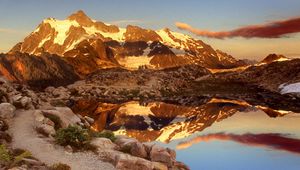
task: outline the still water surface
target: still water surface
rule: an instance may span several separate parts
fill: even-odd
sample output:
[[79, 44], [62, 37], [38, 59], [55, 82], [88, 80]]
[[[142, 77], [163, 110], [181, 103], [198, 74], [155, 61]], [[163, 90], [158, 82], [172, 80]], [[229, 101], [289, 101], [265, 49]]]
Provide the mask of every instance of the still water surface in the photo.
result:
[[176, 150], [177, 154], [177, 160], [181, 161], [188, 165], [192, 170], [197, 170], [201, 169], [210, 170], [226, 169], [231, 170], [251, 170], [255, 169], [270, 170], [268, 169], [279, 170], [285, 169], [292, 170], [300, 170], [300, 114], [295, 113], [285, 110], [275, 110], [267, 107], [259, 106], [252, 106], [244, 102], [231, 100], [213, 99], [206, 103], [196, 107], [168, 104], [160, 102], [145, 103], [141, 103], [134, 101], [121, 104], [93, 103], [94, 109], [88, 111], [81, 107], [81, 114], [88, 114], [97, 120], [93, 126], [95, 130], [109, 129], [115, 133], [133, 137], [143, 142], [154, 142], [166, 147], [169, 147]]

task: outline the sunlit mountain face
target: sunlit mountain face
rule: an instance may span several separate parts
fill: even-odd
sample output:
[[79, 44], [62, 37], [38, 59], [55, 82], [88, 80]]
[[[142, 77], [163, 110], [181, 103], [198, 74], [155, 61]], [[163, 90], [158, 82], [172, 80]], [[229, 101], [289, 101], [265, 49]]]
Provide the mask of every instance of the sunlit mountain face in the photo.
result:
[[[51, 54], [55, 54], [63, 57], [71, 63], [79, 73], [84, 74], [90, 73], [98, 68], [123, 67], [130, 69], [137, 69], [142, 66], [146, 66], [147, 68], [158, 69], [185, 65], [190, 64], [195, 64], [211, 68], [229, 68], [238, 66], [246, 63], [240, 63], [233, 57], [219, 50], [215, 50], [209, 45], [201, 41], [184, 34], [172, 31], [168, 28], [164, 29], [156, 30], [145, 29], [137, 26], [129, 25], [125, 28], [120, 27], [91, 19], [83, 11], [79, 11], [62, 20], [52, 18], [48, 18], [42, 21], [36, 29], [25, 38], [23, 42], [19, 43], [13, 47], [10, 53], [18, 52], [27, 53], [38, 56], [46, 52]], [[78, 62], [88, 63], [91, 68], [83, 65], [78, 66]]]

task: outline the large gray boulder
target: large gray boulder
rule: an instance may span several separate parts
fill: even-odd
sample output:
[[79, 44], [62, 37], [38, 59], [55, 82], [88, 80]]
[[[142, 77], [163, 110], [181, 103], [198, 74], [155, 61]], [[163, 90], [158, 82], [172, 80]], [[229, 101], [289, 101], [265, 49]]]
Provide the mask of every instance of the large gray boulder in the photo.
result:
[[13, 104], [7, 103], [1, 103], [0, 106], [0, 117], [5, 118], [13, 118], [15, 115], [15, 113], [14, 113], [16, 109], [15, 106], [11, 105]]
[[143, 158], [147, 158], [148, 155], [146, 149], [144, 145], [137, 140], [133, 138], [131, 138], [119, 136], [115, 142], [115, 143], [121, 148], [119, 149], [127, 152], [131, 152], [129, 153], [134, 156]]
[[167, 149], [157, 145], [154, 145], [151, 150], [150, 153], [150, 157], [151, 161], [160, 162], [165, 164], [169, 167], [172, 167], [176, 161], [176, 159], [173, 151], [172, 153], [170, 149]]
[[49, 114], [52, 115], [59, 117], [59, 120], [60, 118], [62, 128], [65, 128], [69, 126], [70, 125], [76, 125], [80, 123], [81, 121], [79, 117], [75, 114], [73, 112], [70, 108], [66, 107], [55, 107], [54, 110], [42, 110], [42, 113], [45, 115]]
[[117, 149], [117, 145], [113, 143], [110, 139], [104, 138], [95, 138], [91, 140], [91, 144], [97, 147], [97, 149], [101, 151], [102, 150], [112, 150]]

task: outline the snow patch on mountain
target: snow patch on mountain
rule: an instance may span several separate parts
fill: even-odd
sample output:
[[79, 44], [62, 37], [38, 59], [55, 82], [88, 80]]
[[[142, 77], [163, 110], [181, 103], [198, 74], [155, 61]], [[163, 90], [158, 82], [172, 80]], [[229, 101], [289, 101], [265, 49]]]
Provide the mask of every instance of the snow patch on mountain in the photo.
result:
[[123, 58], [121, 58], [118, 60], [119, 64], [129, 69], [137, 69], [142, 66], [154, 67], [150, 64], [150, 60], [151, 61], [153, 57], [145, 56], [127, 56]]
[[54, 43], [61, 45], [63, 45], [65, 40], [66, 40], [67, 36], [67, 32], [68, 32], [71, 26], [79, 27], [79, 25], [76, 21], [64, 20], [57, 20], [52, 18], [44, 20], [44, 23], [48, 23], [50, 24], [52, 28], [54, 28], [57, 33], [57, 34], [54, 40]]
[[100, 30], [93, 26], [91, 27], [83, 27], [89, 35], [96, 35], [98, 33], [102, 35], [106, 38], [111, 38], [111, 39], [116, 41], [123, 42], [124, 40], [124, 34], [126, 31], [126, 29], [122, 28], [119, 29], [119, 32], [114, 33], [104, 32]]
[[296, 93], [300, 93], [300, 82], [296, 83], [288, 84], [281, 84], [279, 87], [280, 91], [281, 89], [281, 94]]
[[182, 45], [178, 42], [176, 42], [171, 38], [166, 30], [162, 29], [163, 30], [156, 31], [156, 32], [162, 39], [165, 44], [169, 46], [174, 47], [174, 46], [176, 47], [180, 47], [184, 48], [184, 46], [180, 46]]

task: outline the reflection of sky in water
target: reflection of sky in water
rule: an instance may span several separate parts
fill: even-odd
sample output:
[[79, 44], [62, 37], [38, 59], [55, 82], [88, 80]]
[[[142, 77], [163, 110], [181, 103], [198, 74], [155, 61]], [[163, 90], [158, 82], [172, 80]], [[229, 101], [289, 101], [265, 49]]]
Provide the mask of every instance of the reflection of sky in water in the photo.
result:
[[[235, 142], [231, 140], [211, 140], [198, 143], [196, 143], [185, 149], [177, 150], [177, 159], [189, 165], [192, 170], [205, 169], [239, 169], [246, 170], [261, 169], [265, 170], [274, 169], [279, 170], [283, 169], [294, 170], [300, 170], [300, 154], [297, 154], [281, 150], [275, 150], [271, 147], [247, 145], [239, 142]], [[300, 115], [296, 114], [292, 114], [276, 118], [271, 118], [261, 111], [256, 112], [242, 113], [238, 113], [220, 122], [214, 124], [203, 131], [184, 139], [172, 141], [170, 144], [161, 144], [175, 149], [179, 143], [191, 140], [198, 136], [223, 132], [227, 134], [240, 134], [240, 135], [248, 133], [255, 134], [271, 133], [290, 134], [286, 137], [295, 138], [300, 138]]]

